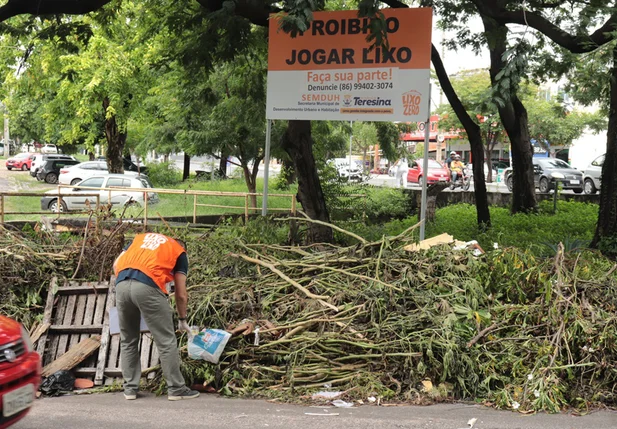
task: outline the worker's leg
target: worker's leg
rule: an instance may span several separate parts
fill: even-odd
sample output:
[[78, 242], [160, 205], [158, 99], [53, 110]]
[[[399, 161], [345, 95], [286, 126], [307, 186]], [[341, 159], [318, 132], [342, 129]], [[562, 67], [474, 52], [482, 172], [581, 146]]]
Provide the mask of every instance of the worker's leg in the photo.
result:
[[180, 370], [180, 362], [172, 314], [172, 310], [166, 297], [158, 288], [138, 282], [133, 282], [131, 291], [133, 300], [138, 306], [151, 333], [159, 353], [162, 371], [167, 383], [169, 395], [173, 395], [186, 390], [185, 381]]
[[125, 394], [136, 394], [138, 390], [141, 376], [140, 356], [139, 352], [140, 332], [140, 313], [139, 309], [132, 300], [131, 295], [131, 289], [135, 281], [131, 280], [119, 282], [116, 286], [116, 304], [118, 312], [121, 340], [121, 366], [124, 383]]

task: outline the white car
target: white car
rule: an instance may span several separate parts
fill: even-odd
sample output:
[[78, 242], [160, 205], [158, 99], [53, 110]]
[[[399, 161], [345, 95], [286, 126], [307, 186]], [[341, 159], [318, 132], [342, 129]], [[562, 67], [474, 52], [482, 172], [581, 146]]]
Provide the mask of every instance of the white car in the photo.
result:
[[605, 153], [592, 161], [590, 165], [583, 171], [584, 175], [584, 192], [589, 195], [595, 194], [601, 187], [601, 177], [602, 169], [605, 158]]
[[[108, 169], [106, 161], [89, 161], [87, 162], [83, 162], [79, 164], [61, 169], [59, 174], [58, 181], [61, 184], [69, 185], [74, 185], [92, 176], [104, 174], [108, 174]], [[125, 170], [125, 175], [137, 176], [139, 173]]]
[[41, 153], [48, 154], [55, 154], [59, 153], [57, 146], [53, 144], [45, 144], [41, 149]]
[[[41, 200], [41, 210], [47, 210], [65, 212], [65, 211], [86, 210], [90, 205], [93, 209], [96, 205], [96, 196], [86, 196], [82, 194], [98, 194], [101, 206], [109, 203], [114, 207], [121, 207], [128, 205], [143, 206], [145, 201], [143, 189], [153, 188], [152, 184], [147, 176], [143, 175], [137, 176], [129, 176], [122, 174], [100, 174], [84, 180], [78, 183], [76, 188], [61, 188], [62, 203], [58, 207], [58, 190], [51, 190], [45, 193]], [[155, 204], [159, 202], [158, 194], [151, 192], [147, 192], [148, 204]], [[113, 191], [105, 188], [116, 188], [136, 188], [135, 192], [124, 190]], [[95, 188], [97, 189], [85, 189], [81, 187]]]

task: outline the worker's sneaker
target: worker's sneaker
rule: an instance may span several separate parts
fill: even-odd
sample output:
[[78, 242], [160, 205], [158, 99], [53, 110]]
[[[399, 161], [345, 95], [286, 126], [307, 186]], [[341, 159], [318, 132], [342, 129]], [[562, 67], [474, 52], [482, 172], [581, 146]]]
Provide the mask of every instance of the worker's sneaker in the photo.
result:
[[198, 391], [192, 390], [185, 386], [184, 389], [180, 390], [181, 391], [174, 393], [176, 394], [168, 394], [168, 400], [173, 401], [188, 399], [191, 399], [199, 397], [200, 393]]
[[125, 389], [124, 392], [124, 396], [126, 400], [136, 400], [137, 398], [137, 392], [133, 390], [127, 389]]

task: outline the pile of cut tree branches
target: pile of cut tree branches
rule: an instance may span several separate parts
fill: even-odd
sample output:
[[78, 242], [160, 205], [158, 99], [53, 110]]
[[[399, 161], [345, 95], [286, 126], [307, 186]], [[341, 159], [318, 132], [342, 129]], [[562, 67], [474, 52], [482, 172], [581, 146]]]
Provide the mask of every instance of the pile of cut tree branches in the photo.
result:
[[509, 409], [555, 411], [570, 406], [580, 408], [601, 404], [617, 404], [617, 287], [614, 263], [593, 252], [568, 255], [561, 246], [555, 258], [541, 259], [519, 249], [501, 249], [479, 257], [444, 246], [418, 252], [404, 250], [411, 240], [408, 232], [372, 243], [355, 236], [356, 245], [343, 247], [327, 245], [305, 247], [256, 244], [227, 240], [227, 253], [222, 253], [224, 236], [190, 242], [192, 269], [189, 279], [191, 324], [212, 328], [227, 328], [249, 320], [257, 329], [251, 335], [232, 338], [218, 366], [186, 358], [184, 368], [187, 378], [213, 386], [224, 393], [297, 399], [328, 386], [344, 392], [351, 399], [376, 398], [417, 402], [458, 399], [476, 399]]

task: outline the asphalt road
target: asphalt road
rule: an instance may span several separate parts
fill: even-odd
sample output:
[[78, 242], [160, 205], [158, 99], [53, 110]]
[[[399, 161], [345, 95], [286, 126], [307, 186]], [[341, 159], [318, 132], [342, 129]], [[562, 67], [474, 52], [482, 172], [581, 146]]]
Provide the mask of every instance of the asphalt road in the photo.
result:
[[[185, 429], [215, 429], [219, 428], [248, 429], [262, 428], [301, 429], [392, 429], [396, 428], [417, 429], [467, 429], [469, 419], [476, 418], [475, 429], [615, 429], [617, 425], [617, 412], [603, 411], [580, 417], [565, 414], [553, 415], [525, 415], [508, 411], [500, 411], [477, 405], [455, 404], [443, 404], [423, 407], [417, 406], [379, 407], [370, 404], [350, 409], [286, 405], [257, 400], [226, 399], [213, 395], [205, 395], [193, 400], [170, 402], [164, 397], [159, 397], [149, 394], [134, 401], [125, 401], [121, 392], [107, 394], [78, 395], [55, 398], [45, 398], [37, 400], [28, 416], [12, 428], [17, 429], [104, 429], [111, 428], [152, 429], [162, 428]], [[307, 415], [306, 413], [323, 414], [327, 415]]]

